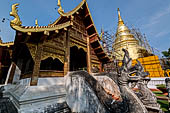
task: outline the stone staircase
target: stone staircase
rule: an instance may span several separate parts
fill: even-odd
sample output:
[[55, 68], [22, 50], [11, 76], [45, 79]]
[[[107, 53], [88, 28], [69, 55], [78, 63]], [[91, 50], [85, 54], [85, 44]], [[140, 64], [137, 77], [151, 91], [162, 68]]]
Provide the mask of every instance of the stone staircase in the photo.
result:
[[13, 104], [10, 100], [9, 98], [0, 98], [0, 113], [18, 113], [17, 110]]
[[71, 113], [71, 110], [68, 106], [66, 102], [62, 103], [60, 103], [48, 106], [44, 109], [44, 113]]

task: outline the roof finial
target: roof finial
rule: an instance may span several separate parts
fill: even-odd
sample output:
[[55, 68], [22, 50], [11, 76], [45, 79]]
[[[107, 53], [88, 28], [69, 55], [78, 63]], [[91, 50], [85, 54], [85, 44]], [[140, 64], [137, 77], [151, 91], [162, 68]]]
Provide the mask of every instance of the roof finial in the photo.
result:
[[60, 8], [61, 6], [61, 2], [62, 1], [58, 0], [58, 4], [57, 4]]
[[118, 7], [118, 18], [119, 22], [117, 23], [121, 24], [125, 24], [124, 23], [120, 15], [120, 11]]
[[35, 23], [36, 24], [34, 25], [39, 26], [38, 24], [38, 20], [36, 18]]
[[16, 7], [20, 4], [17, 3], [15, 4], [13, 4], [12, 7], [12, 11], [10, 12], [10, 16], [13, 16], [14, 18], [14, 20], [11, 20], [10, 25], [13, 26], [14, 25], [21, 26], [22, 22], [21, 22], [19, 17], [17, 8], [19, 7]]
[[102, 24], [101, 30], [100, 39], [102, 40], [103, 39], [104, 31], [103, 26]]
[[61, 6], [61, 0], [58, 0], [58, 2], [57, 6], [59, 6], [58, 11], [59, 12], [63, 12], [63, 10]]

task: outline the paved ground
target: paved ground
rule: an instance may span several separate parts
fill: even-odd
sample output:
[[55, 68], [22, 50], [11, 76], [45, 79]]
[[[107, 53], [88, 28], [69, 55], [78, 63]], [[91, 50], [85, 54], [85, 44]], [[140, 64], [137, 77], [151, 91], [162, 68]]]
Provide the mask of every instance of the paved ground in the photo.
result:
[[[13, 104], [10, 100], [9, 98], [0, 98], [0, 113], [18, 113], [17, 110]], [[67, 104], [65, 103], [61, 103], [63, 104], [56, 104], [56, 106], [49, 106], [43, 110], [44, 112], [42, 113], [71, 113], [71, 111]], [[35, 113], [40, 113], [36, 111], [35, 111]]]

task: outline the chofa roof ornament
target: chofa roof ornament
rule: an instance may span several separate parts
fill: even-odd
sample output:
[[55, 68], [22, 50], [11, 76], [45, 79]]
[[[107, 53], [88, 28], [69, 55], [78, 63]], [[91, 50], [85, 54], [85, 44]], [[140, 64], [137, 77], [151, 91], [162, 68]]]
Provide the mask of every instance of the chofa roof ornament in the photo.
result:
[[58, 0], [58, 2], [57, 6], [59, 6], [58, 11], [59, 15], [61, 13], [64, 13], [64, 9], [63, 11], [61, 4], [61, 0]]
[[78, 11], [83, 5], [86, 1], [87, 0], [82, 0], [81, 2], [76, 8], [69, 12], [65, 13], [63, 9], [62, 10], [61, 1], [62, 0], [58, 0], [58, 2], [57, 6], [59, 6], [58, 11], [58, 13], [62, 16], [67, 16], [67, 17], [72, 15]]
[[13, 16], [14, 18], [14, 20], [11, 20], [10, 25], [16, 25], [20, 26], [22, 23], [20, 20], [19, 15], [18, 17], [18, 12], [17, 8], [19, 7], [16, 7], [20, 4], [18, 3], [14, 4], [12, 6], [12, 11], [10, 12], [10, 16]]
[[13, 16], [14, 18], [15, 19], [11, 20], [10, 25], [13, 29], [18, 31], [28, 33], [28, 35], [31, 35], [31, 32], [44, 32], [44, 34], [48, 34], [47, 31], [49, 32], [50, 31], [55, 31], [61, 29], [66, 28], [71, 25], [74, 24], [70, 21], [66, 22], [62, 24], [56, 25], [50, 26], [52, 25], [44, 26], [39, 26], [38, 24], [38, 20], [35, 20], [35, 26], [22, 26], [22, 22], [21, 22], [19, 17], [17, 8], [19, 7], [16, 7], [20, 4], [17, 3], [15, 4], [13, 4], [12, 7], [12, 11], [10, 12], [10, 16]]

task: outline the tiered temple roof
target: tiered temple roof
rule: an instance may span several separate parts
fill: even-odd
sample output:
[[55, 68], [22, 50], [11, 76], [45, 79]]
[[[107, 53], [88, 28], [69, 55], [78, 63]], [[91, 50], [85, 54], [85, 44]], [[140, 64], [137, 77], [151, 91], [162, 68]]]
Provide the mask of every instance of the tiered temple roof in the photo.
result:
[[17, 31], [26, 33], [29, 35], [31, 35], [31, 33], [38, 32], [44, 32], [44, 35], [49, 35], [51, 31], [55, 31], [57, 34], [60, 29], [66, 29], [74, 24], [72, 21], [75, 15], [78, 15], [79, 13], [83, 14], [84, 18], [84, 21], [86, 25], [86, 28], [89, 39], [90, 37], [90, 42], [91, 46], [98, 57], [100, 61], [105, 62], [111, 61], [110, 60], [110, 59], [107, 54], [107, 53], [104, 52], [104, 50], [99, 41], [100, 39], [100, 38], [97, 31], [91, 16], [86, 0], [82, 0], [80, 4], [75, 8], [73, 10], [66, 13], [62, 10], [61, 4], [60, 0], [58, 0], [58, 4], [59, 8], [58, 7], [58, 12], [60, 15], [60, 17], [54, 22], [53, 23], [46, 26], [37, 26], [39, 25], [33, 26], [22, 26], [22, 22], [21, 22], [19, 17], [17, 13], [17, 8], [16, 6], [20, 4], [15, 4], [12, 6], [12, 10], [10, 13], [10, 15], [15, 17], [15, 19], [10, 22], [11, 27]]

